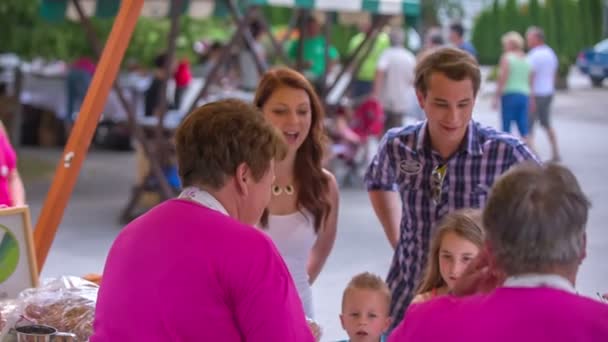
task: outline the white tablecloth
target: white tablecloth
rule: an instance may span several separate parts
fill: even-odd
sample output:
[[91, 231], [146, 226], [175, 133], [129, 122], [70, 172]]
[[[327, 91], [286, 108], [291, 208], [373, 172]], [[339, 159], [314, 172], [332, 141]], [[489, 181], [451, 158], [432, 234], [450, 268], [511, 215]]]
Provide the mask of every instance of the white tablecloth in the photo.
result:
[[[21, 103], [53, 111], [59, 119], [63, 120], [66, 116], [67, 97], [65, 76], [41, 76], [29, 73], [23, 74], [23, 83], [20, 98]], [[114, 89], [112, 89], [106, 102], [102, 115], [104, 120], [119, 121], [126, 121], [127, 115]], [[130, 88], [123, 86], [123, 92], [127, 100], [132, 104], [133, 94], [138, 94], [136, 107], [138, 116], [143, 116], [144, 105], [143, 102], [143, 90], [134, 86]], [[126, 76], [121, 76], [121, 84], [130, 85], [124, 83], [130, 83]], [[132, 89], [135, 91], [128, 91]]]

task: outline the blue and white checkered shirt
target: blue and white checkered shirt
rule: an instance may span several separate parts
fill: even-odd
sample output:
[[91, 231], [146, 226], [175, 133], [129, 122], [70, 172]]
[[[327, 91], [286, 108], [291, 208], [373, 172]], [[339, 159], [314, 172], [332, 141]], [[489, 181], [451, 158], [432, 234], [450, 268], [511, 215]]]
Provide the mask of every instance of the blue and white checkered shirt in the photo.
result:
[[[403, 204], [399, 239], [388, 275], [387, 282], [392, 292], [391, 314], [395, 326], [401, 321], [405, 310], [413, 298], [414, 290], [425, 266], [433, 228], [436, 222], [449, 212], [461, 208], [481, 208], [485, 203], [489, 190], [496, 179], [513, 165], [528, 160], [539, 162], [535, 155], [517, 138], [471, 121], [469, 125], [466, 138], [458, 151], [448, 160], [443, 160], [439, 154], [431, 149], [425, 122], [403, 128], [395, 128], [388, 131], [381, 141], [377, 154], [373, 159], [366, 173], [365, 180], [368, 191], [399, 191]], [[441, 195], [436, 204], [431, 198], [431, 176], [433, 169], [442, 164], [447, 164]]]

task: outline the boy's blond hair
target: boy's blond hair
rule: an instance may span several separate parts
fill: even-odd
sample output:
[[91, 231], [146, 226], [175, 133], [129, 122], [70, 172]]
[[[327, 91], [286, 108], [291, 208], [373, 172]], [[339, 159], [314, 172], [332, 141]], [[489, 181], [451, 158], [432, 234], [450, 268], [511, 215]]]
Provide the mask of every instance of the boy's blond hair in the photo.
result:
[[344, 308], [344, 306], [347, 295], [350, 291], [357, 289], [358, 290], [368, 290], [375, 291], [381, 293], [385, 297], [387, 305], [387, 311], [390, 306], [391, 300], [391, 294], [390, 290], [384, 280], [380, 277], [376, 275], [369, 272], [365, 272], [357, 275], [352, 278], [345, 289], [343, 293], [342, 304], [342, 311]]

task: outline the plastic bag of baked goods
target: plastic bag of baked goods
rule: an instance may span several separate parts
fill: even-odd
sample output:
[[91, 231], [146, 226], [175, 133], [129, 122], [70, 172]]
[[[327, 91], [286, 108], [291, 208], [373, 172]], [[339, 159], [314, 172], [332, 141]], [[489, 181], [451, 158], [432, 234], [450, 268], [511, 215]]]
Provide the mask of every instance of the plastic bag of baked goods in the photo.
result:
[[19, 305], [16, 300], [4, 300], [0, 302], [0, 341], [4, 341], [5, 336], [8, 334], [12, 326], [14, 325], [18, 318], [18, 313]]
[[59, 331], [72, 333], [77, 335], [79, 341], [87, 341], [92, 334], [95, 306], [98, 290], [98, 285], [77, 277], [66, 276], [46, 281], [40, 287], [25, 290], [21, 292], [17, 299], [19, 306], [19, 314], [26, 320], [31, 322], [50, 326], [55, 328]]

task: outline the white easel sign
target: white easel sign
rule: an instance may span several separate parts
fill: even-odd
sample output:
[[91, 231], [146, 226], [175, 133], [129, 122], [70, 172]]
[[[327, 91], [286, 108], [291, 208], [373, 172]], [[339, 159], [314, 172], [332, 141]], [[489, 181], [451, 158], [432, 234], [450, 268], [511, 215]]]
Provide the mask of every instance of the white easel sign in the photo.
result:
[[12, 208], [0, 208], [0, 300], [11, 298], [16, 298], [21, 291], [27, 288], [36, 287], [38, 284], [38, 272], [36, 264], [29, 209], [26, 207], [16, 207]]

